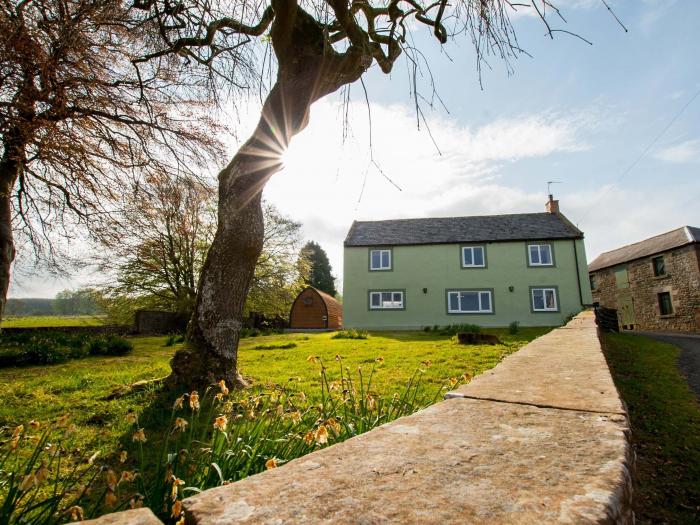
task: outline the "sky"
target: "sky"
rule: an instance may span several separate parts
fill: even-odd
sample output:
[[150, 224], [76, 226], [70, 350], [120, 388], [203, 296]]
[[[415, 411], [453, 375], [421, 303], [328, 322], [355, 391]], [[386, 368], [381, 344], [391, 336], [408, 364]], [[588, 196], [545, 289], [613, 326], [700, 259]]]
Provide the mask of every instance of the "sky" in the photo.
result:
[[[520, 45], [533, 57], [523, 55], [508, 66], [492, 56], [479, 81], [474, 50], [466, 39], [441, 47], [428, 30], [419, 28], [414, 39], [426, 57], [419, 79], [424, 121], [418, 123], [405, 61], [399, 60], [390, 76], [374, 67], [363, 77], [370, 105], [359, 82], [351, 86], [346, 133], [341, 94], [331, 95], [313, 105], [309, 126], [293, 139], [284, 159], [285, 168], [269, 181], [263, 197], [303, 225], [303, 238], [318, 241], [328, 254], [335, 274], [342, 284], [342, 242], [354, 220], [499, 214], [544, 211], [548, 180], [562, 212], [584, 232], [588, 261], [605, 251], [685, 225], [700, 225], [700, 71], [696, 62], [700, 52], [700, 3], [695, 0], [607, 0], [629, 32], [624, 31], [599, 0], [557, 0], [567, 23], [559, 21], [555, 26], [581, 35], [594, 45], [560, 32], [551, 40], [538, 18], [520, 13], [512, 17]], [[58, 279], [41, 274], [14, 280], [10, 297], [51, 297], [58, 291], [92, 283], [97, 277], [84, 272]], [[245, 137], [258, 117], [259, 104], [252, 100], [238, 115], [238, 136]], [[430, 77], [441, 100], [431, 106]]]

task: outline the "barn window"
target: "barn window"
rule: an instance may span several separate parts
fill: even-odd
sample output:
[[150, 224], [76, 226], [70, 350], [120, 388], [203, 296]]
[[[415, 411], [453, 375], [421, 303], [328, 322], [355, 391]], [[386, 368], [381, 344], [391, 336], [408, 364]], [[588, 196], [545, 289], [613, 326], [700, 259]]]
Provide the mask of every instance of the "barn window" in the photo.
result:
[[659, 302], [660, 315], [669, 315], [673, 314], [673, 309], [671, 296], [670, 292], [663, 292], [658, 294], [658, 304]]
[[404, 309], [404, 291], [372, 291], [370, 294], [370, 309]]
[[654, 273], [654, 276], [662, 276], [666, 275], [666, 272], [664, 258], [663, 256], [653, 257], [652, 261]]
[[486, 265], [484, 246], [462, 246], [462, 268], [484, 268]]
[[381, 249], [377, 250], [370, 250], [370, 270], [374, 271], [379, 270], [391, 270], [391, 262], [392, 254], [391, 250], [387, 249]]

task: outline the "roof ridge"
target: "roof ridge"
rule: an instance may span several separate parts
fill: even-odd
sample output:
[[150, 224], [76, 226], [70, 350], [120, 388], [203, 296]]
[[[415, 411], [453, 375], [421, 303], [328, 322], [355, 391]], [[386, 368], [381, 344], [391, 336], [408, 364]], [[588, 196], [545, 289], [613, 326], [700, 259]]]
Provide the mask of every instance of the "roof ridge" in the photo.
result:
[[457, 219], [480, 218], [507, 217], [542, 215], [552, 215], [547, 212], [522, 212], [524, 213], [502, 214], [480, 215], [454, 216], [424, 217], [397, 218], [393, 219], [365, 220], [354, 220], [351, 229], [357, 223], [377, 223], [381, 222], [404, 221], [434, 220], [437, 219]]
[[[596, 259], [606, 254], [614, 253], [614, 252], [650, 241], [657, 238], [662, 237], [680, 230], [684, 230], [688, 226], [683, 226], [668, 231], [660, 234], [655, 235], [639, 241], [627, 244], [614, 249], [603, 252], [599, 255]], [[685, 231], [686, 237], [688, 237], [687, 231]]]

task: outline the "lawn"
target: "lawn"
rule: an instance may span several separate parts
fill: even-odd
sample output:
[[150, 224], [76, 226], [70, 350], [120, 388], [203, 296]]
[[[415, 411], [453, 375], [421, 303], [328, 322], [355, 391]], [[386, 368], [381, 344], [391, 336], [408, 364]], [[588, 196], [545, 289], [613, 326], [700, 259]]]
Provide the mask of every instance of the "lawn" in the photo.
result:
[[[331, 376], [337, 374], [336, 355], [342, 355], [344, 363], [354, 374], [360, 366], [366, 378], [377, 357], [383, 357], [385, 362], [377, 364], [372, 389], [379, 395], [390, 395], [401, 390], [406, 381], [419, 367], [425, 370], [424, 391], [433, 394], [451, 378], [465, 374], [476, 375], [496, 365], [502, 358], [538, 336], [548, 332], [548, 328], [523, 328], [518, 335], [502, 335], [505, 344], [494, 346], [463, 346], [453, 343], [448, 336], [419, 332], [376, 333], [365, 340], [332, 339], [330, 333], [275, 335], [243, 339], [240, 348], [240, 365], [243, 372], [255, 385], [263, 386], [267, 383], [287, 384], [293, 377], [292, 388], [303, 390], [311, 397], [319, 396], [319, 365], [307, 361], [308, 356], [320, 356], [327, 365]], [[154, 397], [154, 392], [143, 392], [108, 401], [101, 399], [116, 387], [144, 379], [152, 379], [168, 375], [170, 357], [181, 345], [165, 346], [166, 337], [133, 337], [134, 352], [124, 357], [89, 357], [55, 365], [0, 369], [0, 425], [16, 425], [32, 419], [48, 421], [70, 412], [78, 430], [77, 437], [81, 447], [106, 453], [115, 448], [119, 437], [127, 428], [123, 418], [130, 409], [138, 411]], [[297, 347], [284, 349], [259, 348], [294, 343]], [[430, 367], [420, 363], [431, 360]]]
[[2, 320], [1, 326], [4, 328], [32, 328], [55, 327], [99, 326], [104, 324], [104, 318], [99, 316], [38, 316], [16, 317], [8, 317]]
[[628, 408], [632, 429], [632, 438], [636, 454], [635, 493], [635, 513], [639, 523], [700, 523], [700, 405], [677, 368], [679, 348], [640, 336], [625, 334], [606, 334], [604, 341], [605, 353], [617, 387]]
[[[323, 407], [320, 379], [321, 366], [326, 366], [327, 385], [340, 378], [339, 369], [342, 362], [346, 378], [350, 374], [360, 390], [359, 403], [368, 403], [374, 398], [378, 407], [395, 393], [402, 394], [407, 381], [421, 368], [420, 388], [412, 391], [408, 412], [441, 397], [445, 390], [461, 382], [494, 366], [503, 358], [536, 337], [547, 332], [548, 328], [524, 328], [516, 335], [507, 335], [504, 330], [487, 330], [502, 337], [503, 345], [463, 346], [453, 342], [450, 336], [421, 332], [397, 332], [373, 333], [366, 339], [334, 339], [332, 333], [288, 334], [246, 338], [241, 342], [239, 355], [242, 372], [253, 385], [245, 394], [235, 393], [240, 406], [250, 406], [245, 399], [273, 399], [272, 385], [283, 385], [288, 390], [306, 392], [292, 396], [302, 408], [302, 433], [255, 440], [243, 445], [244, 451], [228, 457], [239, 458], [247, 470], [238, 470], [237, 464], [225, 470], [226, 479], [239, 479], [238, 472], [254, 473], [266, 468], [261, 462], [276, 457], [285, 462], [314, 448], [306, 444], [304, 432], [318, 424], [319, 415], [331, 425]], [[135, 468], [160, 480], [155, 467], [163, 438], [170, 430], [170, 401], [156, 401], [156, 392], [152, 389], [109, 400], [103, 399], [116, 387], [167, 375], [171, 356], [182, 344], [166, 346], [167, 337], [130, 337], [135, 351], [123, 357], [92, 356], [49, 366], [16, 367], [0, 369], [0, 426], [6, 426], [2, 433], [9, 437], [14, 426], [31, 421], [52, 422], [65, 414], [71, 414], [71, 456], [66, 456], [60, 468], [63, 475], [98, 451], [100, 464], [108, 464], [117, 472]], [[242, 438], [231, 438], [232, 447], [263, 429], [265, 409], [259, 408], [257, 414], [231, 424], [230, 433], [240, 431]], [[141, 456], [132, 440], [134, 429], [126, 420], [130, 411], [143, 414], [139, 424], [144, 426], [148, 441]], [[342, 402], [336, 413], [343, 424], [357, 420], [356, 429], [372, 428], [380, 416], [370, 408], [363, 423], [344, 412]], [[118, 464], [118, 453], [123, 446], [129, 451], [127, 464]], [[95, 494], [94, 509], [100, 509], [104, 488], [97, 488]], [[211, 435], [212, 412], [208, 410], [203, 422]], [[120, 496], [123, 506], [134, 493], [126, 485], [126, 499]], [[193, 423], [194, 415], [185, 408], [183, 415]], [[205, 451], [208, 442], [203, 439], [196, 441]], [[162, 507], [151, 500], [148, 504], [160, 512]], [[336, 389], [336, 399], [344, 395]]]

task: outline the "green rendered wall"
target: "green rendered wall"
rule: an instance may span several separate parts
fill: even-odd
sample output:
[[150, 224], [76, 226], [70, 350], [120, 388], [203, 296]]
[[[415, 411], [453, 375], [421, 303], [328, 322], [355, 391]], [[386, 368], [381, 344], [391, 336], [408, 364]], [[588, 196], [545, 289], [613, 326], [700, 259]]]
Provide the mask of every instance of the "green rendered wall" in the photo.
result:
[[[582, 311], [582, 304], [590, 304], [592, 300], [588, 279], [587, 262], [583, 240], [545, 241], [553, 246], [555, 267], [528, 267], [525, 241], [486, 243], [487, 268], [461, 269], [460, 245], [386, 246], [393, 251], [392, 271], [369, 271], [369, 247], [344, 247], [344, 326], [350, 328], [385, 329], [413, 329], [431, 325], [470, 323], [486, 326], [505, 326], [516, 320], [523, 326], [552, 326], [562, 324], [568, 315]], [[446, 289], [492, 289], [494, 314], [447, 314]], [[368, 290], [405, 290], [405, 308], [401, 310], [370, 310], [368, 306]], [[532, 286], [557, 287], [559, 312], [531, 312], [530, 290]], [[575, 262], [574, 243], [576, 247], [578, 262], [578, 279]]]

